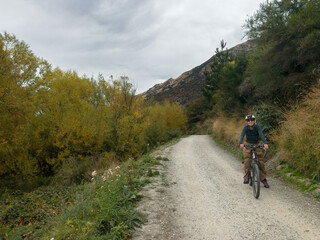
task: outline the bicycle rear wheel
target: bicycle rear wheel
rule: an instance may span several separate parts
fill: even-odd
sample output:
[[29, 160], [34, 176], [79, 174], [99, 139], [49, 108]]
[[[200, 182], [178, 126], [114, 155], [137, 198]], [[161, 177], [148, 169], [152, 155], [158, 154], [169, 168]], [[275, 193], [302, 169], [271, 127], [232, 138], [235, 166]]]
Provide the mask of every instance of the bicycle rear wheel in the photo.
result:
[[253, 187], [253, 194], [255, 198], [258, 198], [260, 194], [260, 173], [259, 166], [255, 163], [253, 167], [253, 177], [252, 181]]

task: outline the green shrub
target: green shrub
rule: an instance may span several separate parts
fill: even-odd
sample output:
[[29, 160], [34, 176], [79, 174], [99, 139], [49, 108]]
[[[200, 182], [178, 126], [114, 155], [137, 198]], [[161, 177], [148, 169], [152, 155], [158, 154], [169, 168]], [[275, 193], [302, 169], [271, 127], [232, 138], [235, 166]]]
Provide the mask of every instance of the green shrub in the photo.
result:
[[279, 126], [279, 125], [284, 119], [283, 115], [280, 110], [275, 106], [267, 105], [263, 105], [261, 106], [255, 106], [253, 107], [254, 113], [257, 119], [257, 123], [261, 126], [263, 132], [266, 137], [275, 129]]

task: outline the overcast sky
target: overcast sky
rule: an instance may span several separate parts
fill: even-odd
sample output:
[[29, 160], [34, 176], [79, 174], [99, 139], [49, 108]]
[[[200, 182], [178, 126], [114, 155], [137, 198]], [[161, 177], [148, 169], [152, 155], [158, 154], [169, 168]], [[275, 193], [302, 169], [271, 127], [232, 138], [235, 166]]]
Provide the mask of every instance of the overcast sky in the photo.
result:
[[58, 67], [64, 70], [75, 70], [80, 76], [84, 75], [97, 77], [100, 72], [107, 80], [111, 74], [116, 78], [120, 76], [127, 76], [134, 85], [138, 93], [144, 92], [156, 84], [165, 81], [170, 78], [176, 78], [181, 74], [203, 63], [212, 56], [222, 39], [227, 43], [227, 47], [230, 48], [245, 41], [242, 27], [246, 19], [259, 9], [259, 4], [265, 0], [0, 0], [0, 33], [8, 32], [15, 35], [18, 39], [27, 43], [35, 55], [45, 59], [54, 67]]

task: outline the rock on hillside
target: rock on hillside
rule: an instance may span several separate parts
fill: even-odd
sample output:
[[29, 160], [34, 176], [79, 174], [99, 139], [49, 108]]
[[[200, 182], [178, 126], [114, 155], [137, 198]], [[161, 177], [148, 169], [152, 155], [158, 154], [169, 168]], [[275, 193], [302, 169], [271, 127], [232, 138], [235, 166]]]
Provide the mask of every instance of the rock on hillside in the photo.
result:
[[[214, 59], [215, 55], [210, 58], [210, 59], [198, 66], [184, 73], [175, 79], [171, 78], [164, 82], [156, 85], [151, 88], [145, 92], [141, 94], [145, 100], [149, 100], [153, 98], [157, 102], [163, 102], [168, 99], [171, 102], [176, 102], [182, 105], [186, 105], [202, 97], [201, 87], [205, 84], [205, 79], [204, 72], [209, 69], [210, 65]], [[230, 53], [235, 55], [240, 54], [244, 52], [249, 53], [253, 52], [256, 46], [256, 44], [252, 41], [248, 41], [238, 45], [228, 50]]]

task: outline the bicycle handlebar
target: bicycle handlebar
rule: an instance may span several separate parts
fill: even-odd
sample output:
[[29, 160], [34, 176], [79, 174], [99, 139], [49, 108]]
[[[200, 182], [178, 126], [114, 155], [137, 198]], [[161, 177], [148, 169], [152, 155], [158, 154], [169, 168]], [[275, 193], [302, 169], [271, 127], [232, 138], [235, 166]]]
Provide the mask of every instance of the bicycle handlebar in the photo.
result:
[[249, 145], [245, 145], [243, 146], [247, 149], [255, 149], [260, 148], [266, 150], [264, 147], [264, 145], [256, 145], [253, 144]]
[[259, 148], [264, 150], [264, 158], [266, 155], [267, 151], [268, 150], [264, 148], [264, 145], [257, 145], [251, 144], [250, 146], [248, 145], [244, 145], [244, 148], [248, 149], [257, 150], [255, 149]]

